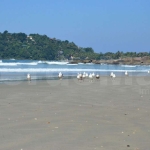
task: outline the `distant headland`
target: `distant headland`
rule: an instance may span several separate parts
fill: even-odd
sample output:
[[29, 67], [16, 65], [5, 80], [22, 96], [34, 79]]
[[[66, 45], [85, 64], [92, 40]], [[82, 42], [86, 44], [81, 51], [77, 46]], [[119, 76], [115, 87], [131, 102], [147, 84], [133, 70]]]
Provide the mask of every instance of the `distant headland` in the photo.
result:
[[63, 41], [59, 39], [53, 38], [48, 37], [47, 35], [31, 34], [28, 35], [24, 33], [10, 33], [7, 31], [2, 32], [4, 33], [0, 33], [0, 59], [12, 59], [10, 58], [19, 59], [41, 60], [69, 60], [71, 64], [72, 63], [94, 63], [98, 64], [102, 63], [111, 64], [126, 64], [130, 65], [135, 64], [142, 64], [149, 65], [150, 63], [150, 53], [146, 52], [138, 52], [140, 53], [132, 52], [126, 52], [126, 53], [119, 51], [115, 53], [110, 52], [102, 53], [96, 53], [91, 47], [87, 47], [85, 48], [77, 46], [74, 42], [70, 42], [67, 40]]

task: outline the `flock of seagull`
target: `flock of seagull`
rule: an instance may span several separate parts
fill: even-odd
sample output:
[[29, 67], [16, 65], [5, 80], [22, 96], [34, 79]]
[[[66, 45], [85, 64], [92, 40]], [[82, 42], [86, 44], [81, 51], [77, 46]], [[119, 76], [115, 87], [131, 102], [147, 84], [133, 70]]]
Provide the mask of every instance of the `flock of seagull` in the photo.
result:
[[96, 76], [94, 72], [89, 74], [84, 72], [82, 75], [82, 73], [78, 73], [77, 76], [78, 81], [81, 80], [85, 81], [84, 80], [85, 78], [89, 78], [91, 82], [92, 82], [94, 78], [99, 79], [100, 77], [99, 73], [98, 75], [97, 73]]
[[[84, 79], [89, 78], [90, 80], [88, 81], [92, 82], [94, 78], [99, 79], [100, 79], [100, 75], [99, 74], [95, 74], [93, 71], [93, 73], [89, 73], [89, 74], [85, 72], [83, 73], [78, 73], [77, 76], [78, 81], [83, 80], [84, 82]], [[63, 77], [63, 76], [62, 72], [60, 72], [58, 73], [58, 77], [61, 81]], [[112, 72], [111, 71], [110, 76], [113, 80], [114, 79], [116, 78], [116, 75]], [[30, 81], [31, 81], [31, 76], [28, 72], [27, 76], [27, 80]], [[125, 72], [125, 76], [128, 76], [128, 72], [126, 70]], [[150, 70], [148, 70], [148, 73], [150, 73]]]

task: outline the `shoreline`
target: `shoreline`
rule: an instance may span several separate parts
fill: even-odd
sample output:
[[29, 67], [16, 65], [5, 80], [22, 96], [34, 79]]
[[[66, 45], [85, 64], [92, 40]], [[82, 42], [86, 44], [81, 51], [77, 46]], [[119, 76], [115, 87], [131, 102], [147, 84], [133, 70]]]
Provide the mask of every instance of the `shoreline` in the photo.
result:
[[[140, 74], [135, 74], [131, 75], [131, 74], [127, 76], [123, 75], [125, 74], [122, 75], [120, 74], [115, 77], [118, 78], [123, 78], [121, 79], [129, 77], [132, 78], [141, 78], [139, 77], [144, 78], [142, 77], [146, 78], [150, 78], [150, 74], [146, 73], [148, 74], [144, 74], [138, 73]], [[32, 78], [31, 76], [31, 81], [47, 81], [56, 80], [56, 81], [60, 79], [56, 76], [52, 76], [50, 77], [46, 77], [36, 78]], [[25, 82], [29, 81], [25, 78], [23, 79], [12, 79], [0, 80], [0, 83], [11, 82]], [[77, 75], [67, 75], [69, 76], [65, 75], [67, 76], [63, 76], [63, 80], [67, 80], [76, 79], [77, 81]], [[100, 78], [107, 77], [105, 78], [110, 78], [110, 75], [109, 74], [105, 75], [98, 74], [100, 75]], [[85, 80], [89, 80], [89, 77], [86, 77]]]
[[106, 82], [110, 82], [115, 85], [121, 85], [119, 84], [128, 85], [130, 86], [134, 83], [132, 82], [137, 83], [142, 86], [143, 82], [146, 85], [150, 83], [150, 75], [146, 76], [116, 76], [115, 80], [108, 75], [103, 75], [102, 77], [101, 75], [99, 79], [93, 78], [93, 79], [92, 83], [91, 80], [88, 78], [83, 79], [85, 80], [78, 80], [76, 76], [72, 76], [68, 78], [68, 76], [65, 76], [67, 77], [61, 79], [61, 80], [57, 77], [56, 77], [49, 79], [31, 79], [31, 81], [26, 80], [28, 79], [22, 80], [12, 80], [0, 81], [0, 85], [14, 85], [23, 84], [34, 85], [42, 83], [50, 84], [53, 83], [59, 84], [64, 82], [68, 83], [73, 82], [75, 84], [84, 85], [88, 85], [98, 83], [103, 85], [110, 85]]

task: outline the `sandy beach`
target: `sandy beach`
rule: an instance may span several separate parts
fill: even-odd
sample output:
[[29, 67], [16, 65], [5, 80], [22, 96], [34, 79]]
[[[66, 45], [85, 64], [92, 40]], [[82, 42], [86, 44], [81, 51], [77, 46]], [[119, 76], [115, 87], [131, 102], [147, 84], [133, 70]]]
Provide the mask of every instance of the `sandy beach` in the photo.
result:
[[91, 83], [87, 79], [83, 82], [78, 82], [76, 78], [74, 79], [35, 81], [31, 81], [31, 84], [27, 81], [0, 83], [0, 149], [3, 150], [149, 150], [150, 148], [150, 77], [117, 77], [114, 81], [109, 77], [101, 77], [100, 80], [95, 80]]

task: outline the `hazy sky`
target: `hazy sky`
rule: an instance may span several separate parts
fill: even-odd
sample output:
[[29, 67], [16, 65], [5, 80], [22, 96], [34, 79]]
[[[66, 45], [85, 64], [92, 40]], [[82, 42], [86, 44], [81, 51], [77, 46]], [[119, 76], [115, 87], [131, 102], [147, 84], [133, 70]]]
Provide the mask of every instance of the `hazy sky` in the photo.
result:
[[8, 32], [14, 33], [22, 32], [27, 34], [34, 33], [44, 34], [52, 38], [54, 37], [58, 39], [72, 41], [79, 46], [84, 47], [92, 47], [95, 52], [106, 52], [110, 51], [115, 52], [119, 50], [124, 52], [129, 51], [134, 51], [138, 52], [145, 51], [150, 52], [150, 0], [0, 0], [0, 32], [4, 32], [4, 30], [8, 30]]

